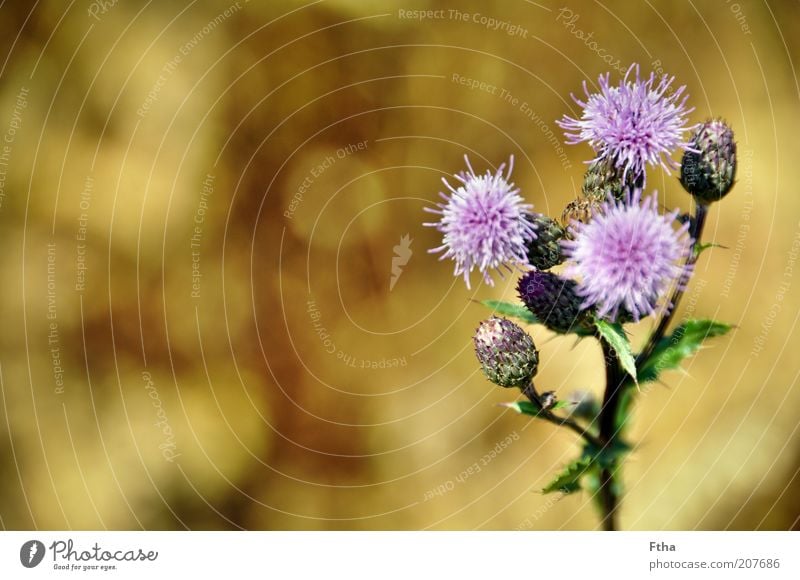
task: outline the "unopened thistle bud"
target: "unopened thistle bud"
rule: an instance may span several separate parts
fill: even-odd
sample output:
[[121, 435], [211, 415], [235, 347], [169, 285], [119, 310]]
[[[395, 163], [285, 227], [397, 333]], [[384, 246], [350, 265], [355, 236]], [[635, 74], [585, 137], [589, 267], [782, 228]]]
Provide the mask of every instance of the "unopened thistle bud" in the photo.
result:
[[564, 278], [550, 272], [531, 271], [521, 278], [518, 284], [518, 294], [528, 309], [548, 328], [558, 333], [565, 333], [582, 330], [589, 329], [587, 312], [580, 307], [583, 301], [576, 293], [577, 284], [572, 280]]
[[536, 373], [538, 364], [538, 352], [531, 337], [524, 330], [514, 323], [506, 319], [494, 316], [480, 323], [473, 340], [475, 345], [476, 354], [484, 373], [490, 381], [502, 387], [524, 387], [533, 377]]
[[629, 171], [623, 180], [623, 170], [615, 166], [610, 159], [603, 158], [593, 161], [585, 174], [582, 192], [585, 197], [602, 203], [606, 201], [610, 196], [619, 201], [623, 200], [627, 190], [636, 187], [633, 173]]
[[603, 205], [600, 201], [592, 198], [584, 197], [586, 198], [578, 198], [570, 202], [565, 208], [561, 217], [561, 221], [566, 233], [566, 238], [572, 238], [574, 234], [572, 226], [573, 222], [588, 223], [594, 215], [602, 211]]
[[733, 132], [722, 119], [714, 119], [701, 124], [692, 136], [690, 143], [693, 151], [686, 151], [683, 156], [680, 179], [684, 188], [695, 197], [698, 202], [706, 204], [719, 200], [729, 192], [734, 183], [736, 171], [736, 145]]
[[564, 261], [560, 242], [565, 236], [565, 230], [558, 222], [542, 214], [534, 214], [531, 220], [536, 229], [536, 238], [528, 242], [527, 251], [528, 260], [531, 265], [540, 270], [546, 270]]

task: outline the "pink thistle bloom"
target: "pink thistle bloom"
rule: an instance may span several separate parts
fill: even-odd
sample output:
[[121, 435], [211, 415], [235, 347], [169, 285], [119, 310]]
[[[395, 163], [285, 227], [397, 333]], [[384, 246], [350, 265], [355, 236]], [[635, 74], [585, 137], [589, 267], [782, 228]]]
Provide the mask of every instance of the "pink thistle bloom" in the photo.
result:
[[582, 308], [596, 306], [598, 316], [615, 321], [623, 308], [636, 322], [642, 317], [653, 313], [674, 283], [684, 287], [691, 273], [691, 266], [684, 265], [691, 250], [691, 239], [688, 234], [689, 223], [675, 227], [678, 210], [662, 215], [658, 213], [656, 193], [642, 200], [640, 190], [635, 190], [626, 202], [607, 201], [600, 212], [585, 224], [573, 221], [574, 239], [561, 242], [570, 263], [565, 274], [579, 278], [577, 293], [583, 300]]
[[[631, 171], [634, 178], [644, 177], [646, 165], [660, 165], [668, 171], [679, 167], [670, 155], [677, 147], [689, 151], [693, 150], [682, 134], [695, 126], [687, 127], [687, 115], [695, 109], [684, 106], [688, 97], [684, 85], [667, 95], [674, 78], [664, 74], [658, 82], [653, 72], [645, 81], [639, 77], [639, 65], [632, 65], [618, 86], [610, 86], [608, 73], [599, 77], [600, 93], [589, 94], [585, 80], [583, 84], [586, 100], [582, 101], [573, 95], [574, 101], [584, 109], [580, 120], [566, 116], [556, 122], [564, 130], [567, 144], [575, 144], [585, 141], [597, 152], [593, 160], [608, 159], [617, 167], [623, 169], [623, 178]], [[635, 70], [635, 80], [628, 79]]]
[[428, 212], [442, 216], [440, 221], [422, 224], [435, 228], [443, 234], [443, 242], [441, 246], [431, 249], [429, 253], [441, 253], [440, 260], [449, 259], [455, 261], [454, 276], [463, 276], [466, 286], [470, 289], [470, 274], [477, 268], [486, 283], [493, 287], [494, 283], [489, 273], [492, 269], [502, 274], [501, 267], [511, 272], [516, 267], [527, 265], [527, 243], [536, 237], [531, 217], [532, 206], [524, 202], [519, 190], [510, 179], [513, 163], [513, 155], [510, 159], [507, 173], [503, 175], [505, 164], [501, 165], [493, 175], [488, 169], [484, 175], [476, 175], [465, 155], [468, 171], [454, 175], [461, 184], [454, 188], [445, 178], [441, 179], [451, 194], [439, 193], [445, 203], [437, 203], [435, 208], [424, 208]]

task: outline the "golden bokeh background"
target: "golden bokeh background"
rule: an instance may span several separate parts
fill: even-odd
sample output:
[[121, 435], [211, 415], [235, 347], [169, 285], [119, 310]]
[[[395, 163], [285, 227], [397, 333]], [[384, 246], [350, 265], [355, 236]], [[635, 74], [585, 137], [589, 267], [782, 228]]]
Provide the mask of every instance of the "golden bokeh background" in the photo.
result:
[[[673, 74], [691, 94], [692, 122], [723, 115], [736, 130], [740, 156], [738, 186], [710, 215], [707, 239], [724, 246], [703, 254], [678, 316], [714, 317], [738, 327], [640, 396], [630, 436], [638, 445], [626, 464], [623, 529], [786, 529], [799, 527], [800, 457], [797, 318], [800, 304], [800, 88], [795, 68], [800, 59], [800, 8], [796, 1], [679, 2], [385, 2], [350, 0], [235, 2], [50, 2], [4, 4], [0, 10], [0, 228], [3, 295], [0, 304], [0, 524], [7, 529], [596, 529], [597, 519], [587, 492], [559, 499], [536, 492], [579, 450], [573, 435], [496, 406], [516, 396], [486, 382], [474, 360], [470, 334], [487, 312], [473, 301], [514, 297], [514, 278], [469, 290], [426, 250], [440, 244], [435, 231], [421, 226], [446, 177], [462, 169], [465, 153], [479, 172], [515, 157], [514, 179], [537, 210], [556, 216], [579, 189], [588, 146], [566, 146], [554, 119], [578, 110], [569, 95], [610, 69], [614, 78], [631, 63]], [[602, 390], [601, 356], [596, 345], [532, 329], [543, 360], [537, 384], [565, 397], [575, 388]], [[658, 169], [648, 179], [671, 207], [691, 205], [674, 177]], [[391, 287], [394, 247], [410, 237], [410, 258]], [[651, 323], [643, 321], [633, 335], [640, 340]], [[437, 11], [419, 20], [415, 10]]]

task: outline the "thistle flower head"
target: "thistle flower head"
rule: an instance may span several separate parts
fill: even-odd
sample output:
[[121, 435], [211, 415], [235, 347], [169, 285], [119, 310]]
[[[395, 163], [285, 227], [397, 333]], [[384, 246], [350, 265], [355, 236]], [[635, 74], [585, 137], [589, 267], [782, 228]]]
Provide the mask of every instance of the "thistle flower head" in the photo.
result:
[[678, 167], [670, 155], [678, 146], [687, 149], [690, 145], [683, 139], [683, 134], [687, 129], [687, 115], [694, 109], [685, 107], [686, 98], [685, 85], [668, 94], [674, 78], [664, 75], [658, 80], [653, 72], [646, 80], [640, 78], [638, 65], [632, 65], [618, 86], [610, 86], [608, 73], [599, 77], [600, 92], [591, 94], [584, 80], [585, 102], [572, 95], [576, 103], [584, 109], [580, 119], [565, 116], [556, 123], [564, 129], [568, 144], [576, 144], [586, 140], [596, 151], [595, 160], [608, 159], [616, 167], [621, 169], [625, 178], [630, 172], [637, 178], [644, 175], [646, 165], [660, 165], [667, 170]]
[[540, 270], [546, 270], [563, 262], [563, 256], [560, 241], [566, 235], [563, 227], [556, 221], [549, 217], [542, 214], [534, 214], [531, 219], [536, 229], [536, 238], [528, 242], [527, 251], [528, 264]]
[[474, 343], [477, 357], [484, 373], [491, 382], [503, 387], [520, 387], [525, 385], [536, 373], [538, 365], [538, 352], [531, 337], [524, 330], [514, 323], [506, 319], [494, 316], [481, 322], [474, 336]]
[[510, 160], [507, 173], [503, 176], [504, 164], [493, 174], [489, 171], [482, 175], [476, 175], [465, 155], [468, 171], [454, 175], [460, 183], [455, 189], [443, 177], [443, 181], [451, 194], [439, 193], [445, 203], [437, 203], [437, 208], [424, 208], [429, 212], [442, 216], [438, 222], [423, 224], [438, 229], [443, 235], [443, 245], [428, 251], [432, 253], [441, 253], [440, 259], [451, 259], [455, 262], [454, 275], [463, 277], [468, 288], [470, 288], [470, 273], [477, 268], [486, 284], [493, 285], [489, 272], [504, 267], [511, 272], [515, 266], [527, 264], [527, 243], [536, 237], [534, 224], [530, 221], [531, 205], [525, 203], [510, 178], [513, 167], [513, 155]]
[[722, 119], [714, 119], [701, 124], [690, 138], [694, 151], [687, 151], [684, 155], [681, 166], [681, 182], [685, 189], [701, 203], [708, 203], [719, 200], [727, 194], [733, 186], [736, 172], [736, 146], [733, 131]]
[[582, 307], [596, 306], [598, 316], [613, 320], [630, 315], [634, 321], [653, 312], [672, 284], [685, 285], [691, 270], [684, 263], [690, 252], [691, 241], [687, 233], [689, 223], [676, 227], [677, 210], [664, 215], [658, 214], [656, 194], [641, 200], [641, 190], [635, 190], [626, 202], [608, 201], [601, 212], [586, 224], [575, 223], [575, 238], [561, 243], [570, 262], [565, 274], [579, 277], [577, 292], [583, 299]]
[[582, 327], [586, 318], [586, 312], [582, 307], [582, 301], [576, 292], [577, 285], [573, 280], [561, 277], [551, 272], [531, 271], [521, 278], [517, 287], [520, 298], [529, 310], [549, 329], [559, 333], [567, 333]]

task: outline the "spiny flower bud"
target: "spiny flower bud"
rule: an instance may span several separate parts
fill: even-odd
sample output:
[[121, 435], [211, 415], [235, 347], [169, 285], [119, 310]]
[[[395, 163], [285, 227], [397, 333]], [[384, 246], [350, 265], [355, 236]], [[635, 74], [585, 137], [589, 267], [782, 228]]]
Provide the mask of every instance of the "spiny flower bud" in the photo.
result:
[[615, 167], [611, 160], [603, 158], [593, 161], [590, 165], [585, 175], [582, 190], [583, 196], [602, 203], [610, 196], [617, 200], [623, 200], [626, 191], [635, 187], [633, 172], [629, 172], [624, 180], [622, 169]]
[[536, 239], [528, 241], [527, 254], [528, 260], [531, 265], [540, 270], [546, 270], [563, 262], [564, 258], [562, 254], [560, 242], [565, 236], [565, 230], [558, 222], [542, 214], [534, 214], [531, 219], [536, 229]]
[[490, 381], [502, 387], [521, 387], [528, 383], [536, 373], [538, 364], [538, 352], [531, 337], [524, 330], [514, 323], [506, 319], [494, 316], [481, 322], [474, 337], [474, 341], [477, 357], [484, 373]]
[[595, 214], [599, 213], [603, 207], [601, 202], [592, 198], [578, 198], [567, 204], [562, 214], [561, 219], [567, 238], [572, 238], [574, 234], [572, 225], [574, 221], [585, 224], [589, 222]]
[[530, 311], [548, 328], [559, 333], [566, 333], [582, 329], [588, 324], [586, 313], [581, 307], [582, 300], [576, 293], [577, 284], [572, 280], [564, 278], [550, 272], [531, 271], [521, 278], [518, 284], [518, 292], [520, 297]]
[[723, 120], [715, 118], [700, 125], [691, 138], [691, 146], [695, 151], [685, 151], [682, 162], [680, 181], [685, 189], [694, 196], [698, 202], [707, 204], [719, 200], [727, 194], [733, 186], [736, 172], [736, 145], [733, 132]]

